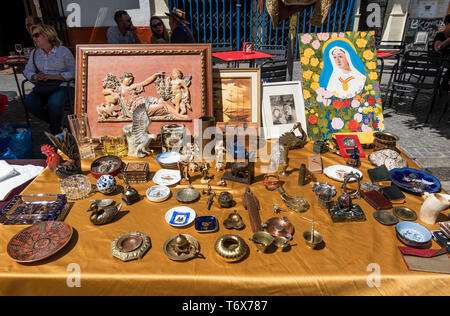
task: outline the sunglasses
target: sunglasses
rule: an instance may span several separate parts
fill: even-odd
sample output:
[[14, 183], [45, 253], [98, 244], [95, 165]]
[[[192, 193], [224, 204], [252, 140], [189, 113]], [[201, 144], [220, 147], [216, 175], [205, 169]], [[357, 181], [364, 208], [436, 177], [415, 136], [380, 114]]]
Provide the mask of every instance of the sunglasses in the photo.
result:
[[38, 38], [41, 34], [39, 32], [35, 32], [37, 33], [32, 34], [33, 39], [34, 38]]
[[152, 25], [152, 27], [158, 27], [164, 25], [160, 22], [157, 23]]

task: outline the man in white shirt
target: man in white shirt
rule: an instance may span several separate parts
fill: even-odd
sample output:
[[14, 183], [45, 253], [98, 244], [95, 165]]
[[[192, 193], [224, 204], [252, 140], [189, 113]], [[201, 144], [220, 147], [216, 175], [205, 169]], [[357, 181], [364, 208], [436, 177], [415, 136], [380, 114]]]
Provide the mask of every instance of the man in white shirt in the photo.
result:
[[115, 23], [116, 21], [117, 26], [112, 26], [108, 28], [107, 35], [107, 39], [109, 44], [139, 44], [141, 43], [137, 35], [137, 29], [133, 24], [130, 17], [127, 12], [123, 10], [120, 10], [115, 13], [114, 17]]

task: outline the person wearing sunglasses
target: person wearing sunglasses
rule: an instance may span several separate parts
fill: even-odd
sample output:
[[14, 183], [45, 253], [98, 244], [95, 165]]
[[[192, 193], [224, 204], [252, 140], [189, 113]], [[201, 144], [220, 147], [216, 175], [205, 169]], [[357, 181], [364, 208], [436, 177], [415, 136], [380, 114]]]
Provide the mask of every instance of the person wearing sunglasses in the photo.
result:
[[141, 43], [137, 35], [137, 29], [133, 24], [131, 18], [128, 13], [124, 10], [118, 10], [114, 15], [114, 19], [117, 25], [109, 27], [107, 31], [107, 40], [109, 44], [139, 44]]
[[153, 44], [160, 44], [169, 43], [169, 35], [167, 30], [164, 25], [162, 20], [158, 17], [157, 16], [153, 16], [150, 20], [150, 27], [152, 34], [150, 39], [150, 43]]
[[50, 132], [55, 135], [62, 132], [62, 125], [64, 114], [64, 105], [69, 99], [67, 82], [75, 77], [75, 60], [73, 54], [67, 47], [63, 46], [55, 30], [52, 26], [44, 24], [30, 26], [31, 35], [36, 47], [32, 52], [23, 72], [24, 76], [35, 85], [33, 89], [27, 96], [25, 100], [25, 106], [29, 112], [38, 118], [48, 123]]

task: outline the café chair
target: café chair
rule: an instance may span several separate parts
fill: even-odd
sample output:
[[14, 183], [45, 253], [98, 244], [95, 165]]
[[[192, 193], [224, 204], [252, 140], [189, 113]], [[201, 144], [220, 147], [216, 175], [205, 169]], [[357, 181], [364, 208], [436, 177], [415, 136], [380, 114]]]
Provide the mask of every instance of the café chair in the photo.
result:
[[[231, 44], [227, 42], [228, 43], [212, 43], [212, 53], [221, 52], [233, 51], [233, 48]], [[231, 62], [227, 62], [213, 56], [212, 62], [217, 65], [218, 64], [227, 64], [227, 68], [229, 68], [231, 64]]]
[[286, 81], [287, 74], [288, 62], [286, 58], [284, 59], [271, 60], [267, 60], [259, 65], [260, 70], [260, 74], [262, 82], [266, 83], [267, 82], [277, 82]]
[[[275, 57], [269, 58], [269, 60], [276, 61], [282, 61], [286, 59], [287, 57], [287, 51], [285, 47], [281, 45], [259, 45], [256, 50], [267, 54], [273, 55]], [[267, 59], [263, 59], [261, 60], [256, 60], [255, 62], [257, 66], [259, 66], [263, 64], [263, 63], [267, 61]]]
[[[68, 84], [67, 94], [68, 96], [68, 100], [64, 106], [64, 111], [68, 113], [69, 114], [73, 114], [74, 108], [75, 86], [75, 79], [72, 79], [67, 82]], [[26, 97], [26, 91], [25, 84], [28, 82], [32, 83], [28, 79], [24, 79], [21, 84], [21, 92], [23, 96], [23, 100], [22, 101], [24, 108], [26, 119], [27, 125], [31, 128], [29, 114], [24, 101]], [[66, 118], [67, 116], [68, 115], [63, 116]]]
[[443, 69], [443, 58], [439, 55], [435, 53], [424, 51], [407, 51], [401, 59], [398, 68], [394, 76], [391, 86], [387, 92], [388, 103], [386, 105], [392, 106], [394, 95], [402, 95], [403, 99], [412, 99], [410, 107], [412, 112], [419, 93], [422, 95], [423, 91], [431, 92], [432, 101], [424, 122], [428, 121], [438, 99], [440, 85]]

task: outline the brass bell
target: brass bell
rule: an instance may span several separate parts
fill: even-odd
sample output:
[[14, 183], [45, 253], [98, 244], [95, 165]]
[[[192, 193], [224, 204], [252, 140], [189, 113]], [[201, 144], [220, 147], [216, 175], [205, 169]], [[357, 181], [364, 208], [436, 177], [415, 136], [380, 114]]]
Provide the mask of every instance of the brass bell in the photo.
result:
[[122, 196], [122, 200], [128, 205], [130, 205], [140, 200], [140, 196], [136, 189], [135, 189], [128, 184], [126, 185], [126, 189], [123, 193]]

